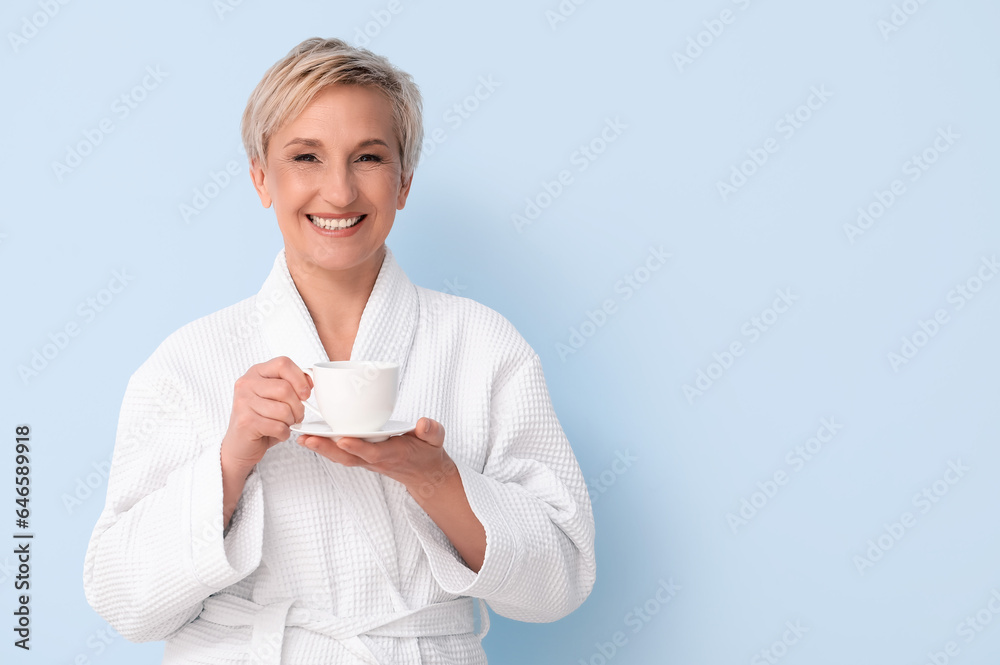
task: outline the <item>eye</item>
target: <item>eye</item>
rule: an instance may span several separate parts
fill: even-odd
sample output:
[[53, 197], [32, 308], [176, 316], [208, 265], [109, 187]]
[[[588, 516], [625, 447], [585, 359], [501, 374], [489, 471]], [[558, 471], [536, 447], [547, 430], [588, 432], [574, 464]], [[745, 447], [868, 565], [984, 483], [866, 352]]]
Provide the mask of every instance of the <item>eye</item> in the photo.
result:
[[381, 157], [377, 155], [373, 154], [364, 154], [359, 157], [359, 161], [383, 162]]
[[316, 156], [310, 153], [305, 154], [300, 154], [293, 157], [293, 161], [302, 162], [307, 162], [316, 161]]

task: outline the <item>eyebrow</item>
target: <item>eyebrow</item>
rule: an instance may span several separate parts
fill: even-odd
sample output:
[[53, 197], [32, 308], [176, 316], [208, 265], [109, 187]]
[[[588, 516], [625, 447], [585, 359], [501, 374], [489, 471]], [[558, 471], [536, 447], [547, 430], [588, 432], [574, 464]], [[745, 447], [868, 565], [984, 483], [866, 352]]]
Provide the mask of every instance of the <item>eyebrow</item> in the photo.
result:
[[[319, 139], [303, 138], [293, 138], [284, 146], [285, 148], [296, 144], [311, 147], [322, 147], [322, 143]], [[356, 148], [362, 148], [374, 145], [380, 145], [388, 148], [390, 147], [386, 142], [381, 139], [375, 138], [370, 138], [358, 144]]]

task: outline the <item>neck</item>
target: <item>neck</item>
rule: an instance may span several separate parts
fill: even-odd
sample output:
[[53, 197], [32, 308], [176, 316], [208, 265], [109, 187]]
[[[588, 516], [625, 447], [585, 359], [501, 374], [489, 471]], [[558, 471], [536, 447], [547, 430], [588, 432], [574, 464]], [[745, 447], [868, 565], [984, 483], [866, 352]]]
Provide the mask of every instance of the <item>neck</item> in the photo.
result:
[[363, 312], [375, 284], [385, 256], [385, 245], [362, 263], [344, 270], [330, 270], [288, 252], [286, 247], [286, 264], [297, 289], [312, 318], [318, 334], [330, 360], [344, 360], [349, 359]]

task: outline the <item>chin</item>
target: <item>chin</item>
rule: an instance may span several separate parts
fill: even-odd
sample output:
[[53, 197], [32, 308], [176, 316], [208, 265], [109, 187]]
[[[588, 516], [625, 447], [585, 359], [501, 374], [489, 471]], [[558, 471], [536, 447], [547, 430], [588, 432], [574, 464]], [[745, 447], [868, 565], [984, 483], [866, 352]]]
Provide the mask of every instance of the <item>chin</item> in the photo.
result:
[[[326, 243], [315, 243], [303, 249], [298, 248], [294, 250], [297, 261], [304, 270], [316, 269], [334, 272], [349, 270], [358, 267], [367, 261], [382, 257], [382, 243], [373, 248], [366, 246], [362, 247], [357, 245], [345, 243], [340, 246], [332, 246]], [[286, 243], [286, 257], [290, 254], [288, 245]]]

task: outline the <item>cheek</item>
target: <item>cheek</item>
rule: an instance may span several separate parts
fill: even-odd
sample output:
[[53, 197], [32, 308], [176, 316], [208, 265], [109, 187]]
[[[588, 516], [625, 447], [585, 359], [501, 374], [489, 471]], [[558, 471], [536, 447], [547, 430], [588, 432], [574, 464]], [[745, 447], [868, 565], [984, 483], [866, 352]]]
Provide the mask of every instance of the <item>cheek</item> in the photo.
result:
[[371, 174], [367, 177], [368, 186], [367, 188], [371, 193], [372, 197], [382, 201], [391, 202], [395, 208], [395, 202], [400, 184], [400, 173], [394, 169], [385, 169]]
[[287, 172], [279, 175], [275, 181], [276, 187], [272, 195], [276, 201], [285, 206], [294, 206], [298, 205], [301, 199], [310, 188], [310, 178], [307, 174], [292, 172]]

